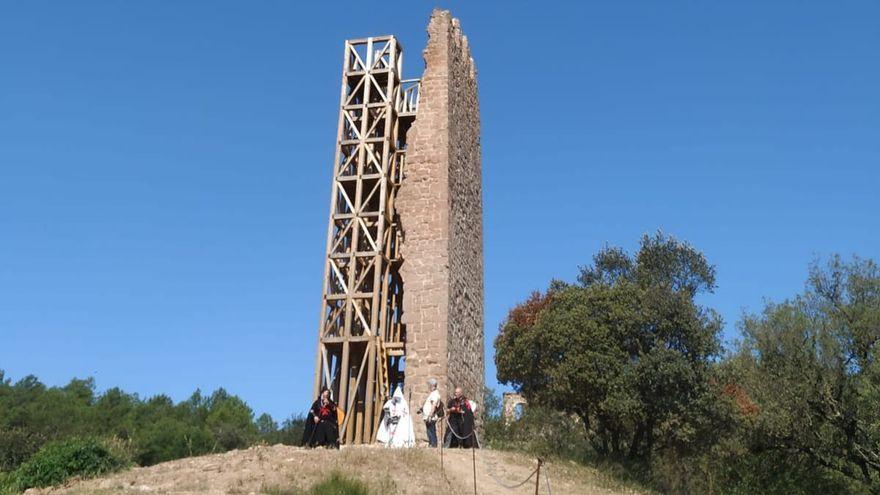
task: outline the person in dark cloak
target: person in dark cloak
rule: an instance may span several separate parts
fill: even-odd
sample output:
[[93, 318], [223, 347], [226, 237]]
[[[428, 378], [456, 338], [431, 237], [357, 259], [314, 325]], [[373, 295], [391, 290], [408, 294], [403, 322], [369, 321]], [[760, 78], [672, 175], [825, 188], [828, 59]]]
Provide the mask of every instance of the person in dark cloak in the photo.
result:
[[473, 409], [470, 402], [464, 395], [461, 388], [457, 387], [454, 392], [454, 397], [448, 401], [447, 406], [448, 423], [449, 427], [446, 434], [445, 445], [450, 448], [470, 448], [474, 445], [473, 441], [474, 421]]
[[303, 434], [302, 445], [309, 447], [314, 447], [319, 446], [335, 448], [339, 448], [338, 439], [338, 427], [337, 406], [330, 398], [330, 393], [327, 388], [323, 388], [319, 397], [312, 405], [307, 418]]

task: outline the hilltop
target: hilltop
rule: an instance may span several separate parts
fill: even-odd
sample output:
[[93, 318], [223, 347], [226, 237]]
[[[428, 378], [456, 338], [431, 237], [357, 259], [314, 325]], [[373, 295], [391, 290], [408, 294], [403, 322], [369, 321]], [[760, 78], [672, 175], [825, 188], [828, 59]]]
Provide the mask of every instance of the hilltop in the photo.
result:
[[[441, 472], [438, 451], [424, 448], [405, 450], [389, 450], [374, 446], [343, 447], [340, 451], [312, 450], [282, 445], [274, 445], [177, 460], [141, 468], [136, 468], [91, 480], [75, 480], [62, 487], [30, 491], [26, 494], [111, 495], [154, 493], [193, 494], [240, 494], [283, 493], [294, 488], [307, 488], [327, 476], [334, 469], [367, 482], [380, 493], [421, 494], [439, 491], [449, 493], [473, 493], [473, 453], [468, 450], [444, 450], [445, 477]], [[512, 491], [499, 484], [513, 485], [527, 478], [535, 466], [535, 460], [522, 454], [484, 449], [476, 451], [477, 489], [479, 494], [534, 494], [534, 480]], [[622, 485], [595, 470], [564, 461], [549, 461], [541, 473], [549, 476], [553, 494], [567, 495], [616, 495], [645, 493]], [[540, 493], [548, 493], [548, 486], [542, 479]]]

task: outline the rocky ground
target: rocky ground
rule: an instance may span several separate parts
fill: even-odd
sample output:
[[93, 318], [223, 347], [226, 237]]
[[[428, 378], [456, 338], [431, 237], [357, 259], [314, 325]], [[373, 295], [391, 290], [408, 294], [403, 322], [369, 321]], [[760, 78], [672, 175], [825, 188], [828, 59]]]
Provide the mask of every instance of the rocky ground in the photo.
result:
[[[478, 494], [535, 494], [534, 478], [518, 488], [508, 488], [527, 478], [536, 466], [536, 460], [521, 454], [488, 450], [443, 450], [443, 470], [438, 450], [423, 448], [394, 450], [371, 446], [344, 447], [340, 450], [308, 450], [297, 447], [274, 445], [173, 461], [144, 468], [135, 468], [99, 479], [74, 481], [63, 487], [40, 490], [29, 490], [27, 494], [65, 494], [70, 495], [93, 494], [112, 495], [153, 493], [158, 494], [279, 494], [296, 487], [306, 488], [323, 479], [334, 470], [365, 481], [382, 494], [474, 493], [474, 464], [476, 464], [476, 484]], [[610, 495], [643, 493], [623, 486], [592, 469], [562, 461], [545, 463], [539, 493], [565, 495]], [[545, 482], [549, 478], [551, 492]]]

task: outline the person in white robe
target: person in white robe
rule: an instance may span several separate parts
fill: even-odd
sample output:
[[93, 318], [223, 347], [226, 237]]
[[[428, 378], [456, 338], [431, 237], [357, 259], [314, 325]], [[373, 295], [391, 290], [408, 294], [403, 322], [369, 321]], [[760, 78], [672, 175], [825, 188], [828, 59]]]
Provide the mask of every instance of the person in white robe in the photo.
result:
[[391, 398], [383, 405], [384, 413], [384, 417], [380, 424], [377, 434], [377, 441], [383, 444], [387, 447], [412, 447], [416, 444], [412, 419], [407, 402], [400, 387], [398, 387]]

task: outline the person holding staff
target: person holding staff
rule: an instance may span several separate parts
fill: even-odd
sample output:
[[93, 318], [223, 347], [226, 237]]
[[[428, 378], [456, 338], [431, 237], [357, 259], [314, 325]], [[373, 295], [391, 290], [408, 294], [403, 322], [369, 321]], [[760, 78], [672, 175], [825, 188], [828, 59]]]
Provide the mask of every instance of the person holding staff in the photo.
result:
[[321, 390], [319, 398], [314, 401], [308, 415], [303, 434], [303, 446], [312, 447], [320, 446], [334, 448], [339, 448], [338, 439], [338, 426], [337, 405], [330, 399], [330, 392], [326, 387]]

